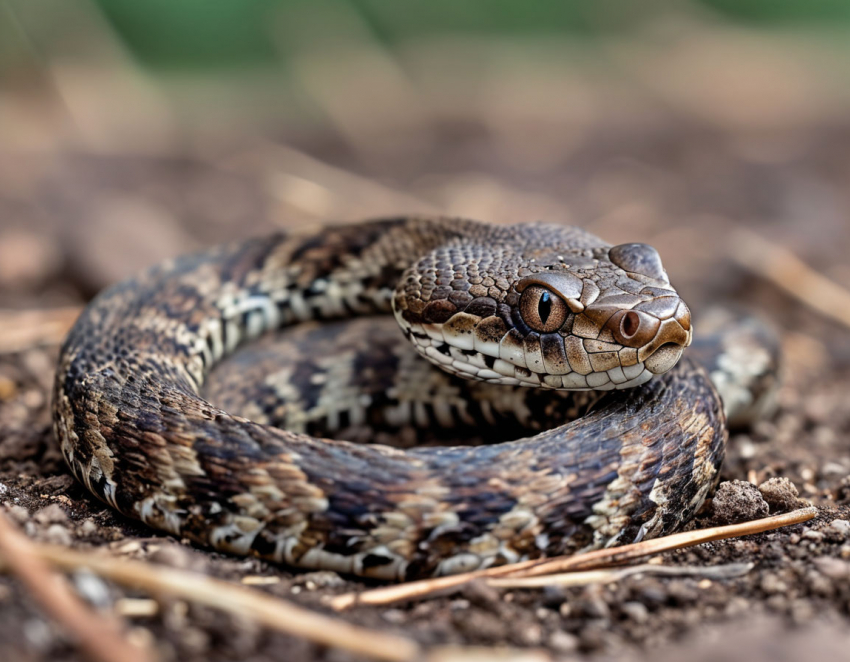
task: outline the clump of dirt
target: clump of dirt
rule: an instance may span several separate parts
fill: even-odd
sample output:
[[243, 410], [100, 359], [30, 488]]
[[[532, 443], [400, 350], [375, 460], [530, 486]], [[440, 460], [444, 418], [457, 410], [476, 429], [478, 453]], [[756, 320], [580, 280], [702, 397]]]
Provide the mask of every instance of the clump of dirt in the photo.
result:
[[743, 522], [766, 517], [769, 512], [769, 506], [756, 486], [749, 482], [736, 480], [720, 483], [712, 501], [712, 521], [719, 525]]
[[773, 477], [762, 483], [757, 487], [762, 497], [767, 504], [771, 514], [786, 512], [803, 507], [808, 503], [799, 498], [799, 492], [795, 485], [786, 477]]

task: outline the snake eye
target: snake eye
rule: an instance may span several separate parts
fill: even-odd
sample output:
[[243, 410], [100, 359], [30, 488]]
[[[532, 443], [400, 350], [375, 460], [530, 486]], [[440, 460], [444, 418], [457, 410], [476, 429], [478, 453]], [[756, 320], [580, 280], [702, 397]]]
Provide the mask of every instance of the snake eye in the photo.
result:
[[568, 308], [566, 304], [560, 297], [556, 296], [547, 289], [539, 286], [532, 286], [526, 288], [522, 293], [519, 304], [520, 312], [525, 323], [533, 330], [540, 333], [550, 333], [559, 329], [565, 321], [568, 313]]

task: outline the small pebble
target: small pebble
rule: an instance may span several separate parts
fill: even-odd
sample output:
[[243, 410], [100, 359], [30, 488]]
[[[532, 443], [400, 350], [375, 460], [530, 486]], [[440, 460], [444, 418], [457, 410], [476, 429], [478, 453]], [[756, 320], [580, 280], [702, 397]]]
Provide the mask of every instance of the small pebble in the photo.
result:
[[836, 490], [835, 498], [838, 503], [842, 504], [850, 502], [850, 476], [845, 476], [840, 482]]
[[850, 565], [847, 561], [827, 556], [822, 556], [813, 560], [813, 563], [819, 572], [830, 579], [835, 580], [841, 580], [850, 577]]
[[842, 540], [850, 537], [850, 521], [843, 519], [835, 519], [829, 524], [828, 529], [831, 532], [837, 535]]
[[466, 610], [469, 608], [470, 604], [469, 600], [460, 598], [452, 600], [449, 604], [449, 607], [454, 610]]
[[847, 469], [841, 464], [836, 462], [826, 462], [822, 467], [820, 473], [824, 476], [838, 476], [846, 474]]
[[776, 574], [768, 573], [762, 577], [760, 584], [763, 591], [769, 594], [782, 594], [786, 593], [788, 589], [787, 584], [780, 579]]
[[815, 608], [811, 601], [799, 599], [792, 602], [791, 615], [792, 620], [798, 625], [806, 623], [812, 620], [815, 615]]
[[49, 625], [43, 620], [36, 618], [30, 618], [24, 622], [22, 632], [29, 645], [35, 649], [43, 651], [53, 645], [54, 635]]
[[64, 509], [59, 504], [52, 504], [43, 508], [36, 512], [33, 518], [37, 523], [42, 525], [53, 524], [65, 524], [68, 520], [68, 516]]
[[762, 553], [765, 558], [771, 560], [776, 561], [783, 558], [786, 553], [782, 544], [776, 541], [771, 541], [762, 546]]
[[609, 639], [609, 632], [607, 628], [601, 627], [595, 623], [591, 623], [583, 628], [580, 632], [580, 639], [581, 647], [588, 651], [592, 651], [604, 649]]
[[142, 627], [134, 627], [129, 629], [127, 636], [128, 641], [132, 644], [140, 648], [147, 648], [153, 646], [156, 641], [156, 639], [149, 629]]
[[81, 597], [94, 606], [101, 609], [106, 609], [110, 607], [112, 603], [109, 590], [105, 582], [96, 575], [89, 571], [85, 570], [81, 570], [73, 573], [73, 580], [74, 586]]
[[555, 609], [559, 607], [565, 601], [566, 597], [564, 590], [560, 587], [556, 586], [547, 586], [543, 588], [542, 595], [542, 600], [544, 605], [550, 608]]
[[663, 585], [656, 580], [652, 579], [653, 580], [644, 580], [645, 583], [638, 589], [638, 594], [642, 602], [653, 604], [663, 604], [667, 599], [667, 594]]
[[155, 563], [159, 563], [171, 567], [179, 569], [187, 569], [191, 564], [191, 556], [189, 552], [178, 545], [170, 544], [165, 544], [150, 555], [150, 560]]
[[11, 401], [17, 394], [17, 386], [15, 382], [4, 375], [0, 375], [0, 401]]
[[186, 627], [182, 629], [180, 634], [181, 646], [189, 651], [195, 651], [198, 653], [202, 653], [208, 649], [210, 645], [210, 635], [203, 630], [195, 627]]
[[668, 595], [677, 603], [681, 605], [688, 604], [698, 600], [699, 596], [697, 589], [691, 584], [685, 581], [679, 580], [672, 580], [667, 584]]
[[382, 618], [389, 623], [397, 625], [403, 624], [406, 621], [407, 617], [406, 613], [400, 609], [390, 609], [382, 612]]
[[296, 578], [296, 583], [303, 583], [308, 590], [314, 590], [318, 588], [324, 588], [337, 587], [342, 585], [346, 582], [337, 572], [331, 571], [313, 571]]
[[746, 598], [739, 596], [733, 596], [726, 604], [724, 610], [725, 616], [732, 617], [748, 613], [751, 608], [750, 602]]
[[23, 507], [19, 505], [13, 505], [8, 507], [6, 511], [9, 517], [15, 522], [20, 525], [26, 524], [30, 518], [29, 512]]
[[503, 622], [501, 618], [487, 612], [476, 610], [465, 610], [453, 610], [452, 620], [454, 625], [461, 633], [491, 642], [500, 641], [510, 629], [514, 632], [514, 636], [522, 637], [522, 628], [526, 627], [523, 623]]
[[471, 604], [492, 610], [501, 603], [501, 596], [499, 591], [495, 588], [479, 580], [475, 580], [464, 586], [461, 592], [462, 597], [468, 600]]
[[543, 638], [543, 631], [540, 625], [536, 623], [521, 624], [512, 628], [512, 636], [521, 645], [527, 647], [535, 647], [541, 645]]
[[639, 602], [630, 601], [623, 604], [621, 607], [622, 612], [631, 620], [635, 621], [637, 623], [645, 623], [649, 618], [649, 611], [645, 605]]
[[557, 653], [566, 654], [573, 653], [578, 649], [579, 643], [579, 639], [570, 633], [559, 630], [551, 633], [548, 639], [548, 646]]
[[44, 537], [47, 542], [58, 545], [66, 546], [70, 546], [72, 542], [72, 538], [68, 529], [60, 524], [51, 524], [44, 533]]
[[765, 602], [765, 603], [769, 609], [777, 613], [783, 613], [787, 611], [789, 602], [787, 597], [783, 593], [778, 593], [769, 596]]
[[[799, 546], [790, 547], [788, 551], [788, 555], [793, 559], [800, 560], [807, 558], [809, 555], [809, 551], [806, 547], [802, 545], [797, 545]], [[816, 543], [810, 543], [810, 547], [814, 547]]]
[[98, 528], [97, 524], [91, 519], [86, 519], [79, 525], [78, 531], [81, 535], [85, 536], [89, 536], [93, 535], [97, 532]]

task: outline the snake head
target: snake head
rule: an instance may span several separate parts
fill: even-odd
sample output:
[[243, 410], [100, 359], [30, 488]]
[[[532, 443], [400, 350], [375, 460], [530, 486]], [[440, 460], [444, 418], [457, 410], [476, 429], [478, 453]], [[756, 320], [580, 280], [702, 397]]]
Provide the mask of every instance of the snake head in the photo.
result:
[[395, 316], [420, 353], [449, 372], [473, 379], [564, 390], [609, 390], [637, 386], [673, 367], [692, 340], [691, 313], [670, 283], [657, 251], [649, 245], [633, 243], [613, 246], [526, 249], [522, 254], [490, 253], [487, 260], [475, 259], [476, 250], [456, 251], [426, 259], [408, 272], [393, 301]]

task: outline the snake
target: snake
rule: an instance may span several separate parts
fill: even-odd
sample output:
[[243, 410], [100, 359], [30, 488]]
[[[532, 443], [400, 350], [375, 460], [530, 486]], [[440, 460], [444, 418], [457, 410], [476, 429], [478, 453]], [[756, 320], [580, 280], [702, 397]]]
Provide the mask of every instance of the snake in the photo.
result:
[[[611, 245], [578, 227], [538, 222], [502, 225], [449, 217], [398, 217], [251, 238], [169, 260], [101, 292], [85, 308], [60, 349], [53, 399], [54, 432], [70, 471], [93, 495], [124, 515], [196, 544], [236, 555], [256, 556], [295, 568], [331, 570], [351, 575], [394, 581], [456, 573], [639, 541], [679, 530], [694, 517], [717, 483], [728, 437], [724, 401], [714, 384], [744, 371], [762, 386], [773, 377], [767, 362], [741, 369], [759, 351], [745, 348], [736, 361], [704, 366], [688, 356], [693, 334], [690, 310], [672, 285], [655, 248], [641, 243]], [[737, 396], [753, 408], [754, 395]]]

